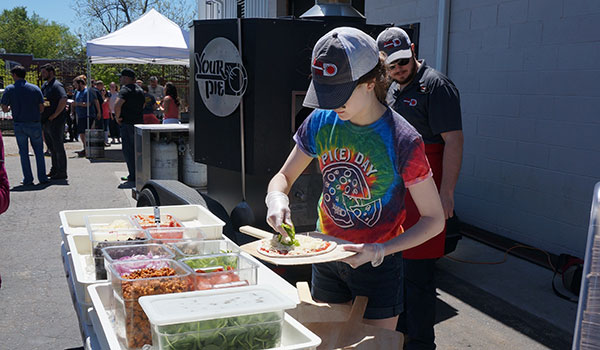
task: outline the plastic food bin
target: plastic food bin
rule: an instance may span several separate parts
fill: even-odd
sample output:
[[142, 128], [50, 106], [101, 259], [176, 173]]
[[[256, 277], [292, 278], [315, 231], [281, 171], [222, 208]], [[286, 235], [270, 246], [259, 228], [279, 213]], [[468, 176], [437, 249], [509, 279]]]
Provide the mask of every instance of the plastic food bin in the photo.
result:
[[[165, 259], [174, 259], [175, 255], [173, 251], [164, 245], [160, 244], [132, 244], [132, 245], [110, 246], [102, 249], [104, 260], [105, 268], [107, 272], [108, 279], [111, 280], [111, 274], [108, 265], [114, 262], [125, 261], [138, 261], [138, 264], [125, 265], [130, 270], [135, 270], [145, 267], [149, 264], [142, 260]], [[123, 274], [131, 271], [121, 270], [117, 272]]]
[[166, 244], [170, 244], [184, 241], [195, 240], [203, 240], [204, 237], [200, 229], [191, 227], [190, 228], [182, 227], [153, 227], [145, 229], [148, 233], [148, 235], [151, 243]]
[[204, 290], [245, 286], [256, 285], [257, 279], [258, 264], [239, 254], [235, 253], [229, 253], [227, 254], [219, 254], [184, 258], [179, 261], [187, 265], [192, 272], [194, 286], [194, 290]]
[[[98, 283], [89, 286], [88, 288], [91, 299], [93, 303], [94, 312], [91, 318], [94, 329], [98, 337], [102, 350], [123, 350], [124, 348], [119, 342], [115, 333], [113, 311], [109, 306], [110, 300], [110, 296], [113, 292], [109, 283]], [[321, 342], [320, 338], [286, 313], [284, 316], [281, 345], [277, 350], [316, 350]], [[273, 289], [273, 285], [268, 287]]]
[[172, 215], [168, 214], [160, 214], [160, 223], [157, 225], [155, 222], [155, 216], [152, 214], [137, 214], [131, 216], [132, 220], [141, 228], [144, 229], [155, 227], [167, 228], [172, 227], [183, 227], [182, 223]]
[[148, 317], [151, 326], [154, 350], [203, 349], [236, 350], [243, 349], [267, 349], [280, 346], [281, 342], [284, 310], [296, 307], [295, 303], [274, 290], [256, 286], [236, 288], [198, 291], [176, 295], [165, 295], [145, 297], [140, 298], [140, 304]]
[[104, 257], [101, 249], [108, 247], [133, 244], [148, 243], [149, 240], [145, 231], [137, 228], [127, 229], [117, 229], [113, 230], [104, 228], [92, 228], [89, 232], [90, 238], [92, 245], [92, 254], [94, 258], [95, 264], [96, 278], [100, 280], [107, 278], [104, 262]]
[[[177, 218], [184, 227], [196, 227], [200, 229], [206, 239], [222, 239], [222, 230], [225, 223], [213, 214], [206, 208], [200, 205], [178, 205], [174, 206], [160, 206], [161, 214], [169, 214]], [[59, 214], [64, 235], [79, 234], [86, 234], [85, 217], [92, 215], [128, 215], [145, 214], [150, 215], [154, 213], [154, 208], [150, 207], [130, 207], [128, 208], [94, 209], [92, 210], [75, 210], [61, 211]]]
[[190, 256], [208, 255], [222, 253], [239, 253], [240, 249], [237, 245], [230, 241], [226, 240], [202, 240], [200, 241], [186, 241], [170, 244], [170, 246], [173, 250], [177, 258], [192, 257]]
[[138, 228], [128, 215], [108, 214], [102, 215], [88, 215], [84, 217], [85, 224], [87, 228], [88, 232], [90, 232], [93, 230], [114, 230], [133, 229]]
[[[111, 284], [113, 289], [111, 304], [115, 313], [115, 330], [120, 342], [130, 349], [139, 349], [152, 341], [149, 321], [137, 301], [141, 296], [171, 293], [179, 293], [191, 290], [190, 271], [180, 263], [171, 259], [155, 259], [153, 260], [144, 260], [150, 265], [146, 268], [134, 269], [141, 261], [112, 262], [109, 267], [112, 278]], [[122, 274], [116, 271], [133, 270], [135, 272]], [[131, 278], [134, 273], [138, 278]], [[157, 272], [163, 275], [158, 277]], [[165, 272], [169, 271], [170, 275]]]

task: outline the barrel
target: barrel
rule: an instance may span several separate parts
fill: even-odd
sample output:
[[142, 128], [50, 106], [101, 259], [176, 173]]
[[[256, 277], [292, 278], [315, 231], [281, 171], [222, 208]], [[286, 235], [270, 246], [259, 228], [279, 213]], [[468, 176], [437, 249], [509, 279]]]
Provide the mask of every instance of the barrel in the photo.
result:
[[151, 179], [168, 180], [178, 180], [178, 155], [176, 143], [172, 142], [159, 141], [152, 143], [151, 150], [152, 154], [151, 159]]
[[195, 162], [192, 156], [191, 151], [189, 145], [186, 145], [185, 150], [183, 161], [183, 182], [189, 186], [197, 188], [205, 188], [207, 185], [207, 166], [204, 164]]
[[104, 158], [104, 131], [101, 129], [85, 129], [85, 140], [86, 138], [85, 147], [85, 151], [87, 159]]

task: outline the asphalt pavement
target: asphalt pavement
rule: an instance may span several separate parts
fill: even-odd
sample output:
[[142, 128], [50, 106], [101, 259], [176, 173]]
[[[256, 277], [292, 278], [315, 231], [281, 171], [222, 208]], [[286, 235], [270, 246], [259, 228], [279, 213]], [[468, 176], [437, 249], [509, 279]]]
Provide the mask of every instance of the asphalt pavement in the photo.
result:
[[[0, 350], [26, 350], [71, 349], [81, 347], [82, 343], [78, 323], [65, 277], [60, 252], [59, 212], [63, 210], [128, 207], [135, 203], [130, 197], [131, 190], [118, 189], [119, 178], [127, 173], [118, 144], [106, 149], [106, 159], [92, 161], [76, 157], [74, 151], [81, 150], [81, 143], [67, 143], [69, 180], [28, 187], [19, 186], [22, 176], [15, 138], [4, 134], [6, 165], [11, 185], [11, 204], [7, 212], [0, 216], [0, 273], [2, 280], [0, 291]], [[461, 263], [443, 257], [438, 263], [438, 314], [436, 328], [438, 349], [490, 349], [501, 350], [570, 349], [577, 305], [558, 298], [551, 292], [551, 271], [509, 255], [505, 263], [495, 265]], [[464, 237], [450, 256], [475, 262], [493, 262], [502, 260], [504, 253]], [[33, 169], [35, 165], [34, 157], [30, 157]], [[51, 158], [46, 157], [47, 167]]]

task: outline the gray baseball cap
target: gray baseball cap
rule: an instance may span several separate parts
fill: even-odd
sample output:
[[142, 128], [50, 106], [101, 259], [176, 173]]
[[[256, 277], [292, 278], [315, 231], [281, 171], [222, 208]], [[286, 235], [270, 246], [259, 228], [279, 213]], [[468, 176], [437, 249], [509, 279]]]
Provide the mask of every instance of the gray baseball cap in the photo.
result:
[[375, 40], [367, 34], [355, 28], [347, 27], [340, 27], [332, 30], [317, 41], [313, 50], [311, 64], [312, 80], [303, 103], [305, 107], [325, 109], [335, 109], [345, 104], [352, 94], [360, 78], [374, 68], [379, 61], [379, 54]]
[[389, 64], [399, 59], [408, 58], [412, 57], [411, 45], [411, 41], [407, 33], [403, 29], [396, 27], [390, 27], [381, 32], [377, 38], [377, 43], [379, 50], [384, 52], [387, 56], [385, 63]]

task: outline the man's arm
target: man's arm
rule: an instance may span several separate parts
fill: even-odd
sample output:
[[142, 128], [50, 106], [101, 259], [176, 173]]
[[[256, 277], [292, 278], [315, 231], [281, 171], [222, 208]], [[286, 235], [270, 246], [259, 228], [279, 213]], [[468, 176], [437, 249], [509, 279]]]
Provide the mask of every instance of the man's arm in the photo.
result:
[[440, 197], [445, 216], [446, 220], [447, 219], [453, 216], [454, 204], [454, 191], [459, 175], [462, 162], [463, 144], [463, 134], [462, 130], [440, 133], [445, 143], [443, 156], [442, 171], [442, 179], [440, 189]]
[[43, 113], [43, 112], [45, 108], [44, 104], [42, 103], [40, 104], [39, 105], [39, 112], [42, 113]]
[[122, 121], [122, 119], [120, 115], [122, 106], [124, 104], [125, 100], [120, 98], [121, 97], [117, 97], [114, 108], [115, 112], [115, 119], [118, 124], [121, 125]]
[[51, 121], [58, 117], [63, 111], [65, 109], [67, 102], [67, 97], [65, 96], [59, 100], [58, 105], [55, 112], [50, 116], [49, 115], [49, 120]]

